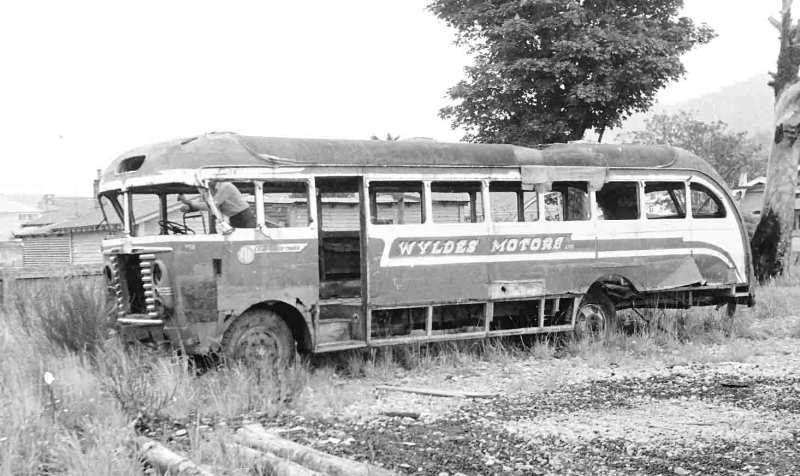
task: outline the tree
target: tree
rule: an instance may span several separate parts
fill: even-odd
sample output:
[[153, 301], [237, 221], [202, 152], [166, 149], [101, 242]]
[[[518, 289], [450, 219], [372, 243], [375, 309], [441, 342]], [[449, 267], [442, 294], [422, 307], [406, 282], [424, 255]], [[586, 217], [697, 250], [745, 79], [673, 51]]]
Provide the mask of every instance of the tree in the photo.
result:
[[800, 144], [797, 139], [800, 128], [800, 84], [797, 79], [800, 66], [800, 23], [793, 24], [791, 16], [792, 0], [782, 0], [781, 21], [770, 19], [780, 33], [780, 45], [777, 69], [770, 84], [774, 90], [776, 98], [774, 132], [767, 169], [767, 181], [760, 219], [751, 243], [755, 276], [761, 282], [788, 272], [791, 253], [791, 232], [793, 228], [795, 195]]
[[679, 57], [696, 45], [709, 42], [715, 34], [707, 25], [696, 26], [691, 19], [677, 16], [684, 0], [486, 0], [434, 0], [428, 8], [457, 31], [457, 43], [468, 46], [474, 55], [474, 65], [466, 68], [466, 78], [447, 91], [454, 103], [441, 109], [440, 115], [451, 120], [453, 126], [467, 129], [464, 141], [516, 143], [528, 145], [581, 139], [587, 129], [594, 129], [602, 137], [604, 130], [618, 126], [631, 112], [647, 110], [652, 104], [655, 93], [669, 82], [682, 76], [685, 71]]
[[394, 136], [389, 132], [387, 132], [386, 135], [385, 139], [382, 139], [376, 135], [371, 135], [370, 138], [372, 140], [380, 140], [393, 141], [397, 141], [401, 138], [400, 137], [399, 135]]
[[761, 145], [744, 132], [734, 132], [729, 130], [727, 124], [721, 121], [705, 122], [698, 120], [690, 112], [683, 111], [673, 114], [656, 114], [646, 120], [645, 130], [632, 132], [631, 142], [650, 144], [667, 144], [683, 148], [708, 161], [726, 181], [730, 185], [735, 185], [741, 173], [745, 172], [750, 176], [762, 175], [765, 170], [766, 157]]

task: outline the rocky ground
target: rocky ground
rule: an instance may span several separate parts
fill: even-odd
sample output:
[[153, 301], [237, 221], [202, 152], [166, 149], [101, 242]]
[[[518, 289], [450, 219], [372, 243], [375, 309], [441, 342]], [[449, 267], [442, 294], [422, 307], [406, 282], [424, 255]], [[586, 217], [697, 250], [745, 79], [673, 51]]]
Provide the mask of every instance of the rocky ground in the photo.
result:
[[[763, 337], [728, 340], [719, 344], [683, 344], [669, 348], [626, 340], [626, 348], [601, 347], [568, 352], [534, 350], [529, 353], [493, 359], [472, 358], [455, 365], [435, 365], [407, 370], [392, 366], [392, 374], [359, 378], [326, 375], [324, 386], [312, 381], [289, 411], [277, 416], [251, 416], [231, 421], [203, 420], [204, 431], [214, 433], [217, 426], [229, 431], [242, 423], [257, 421], [288, 439], [330, 453], [387, 467], [400, 474], [463, 475], [532, 475], [555, 474], [662, 475], [715, 474], [800, 475], [800, 338]], [[385, 385], [434, 389], [481, 394], [482, 398], [438, 397], [379, 389]], [[187, 434], [193, 432], [190, 421], [154, 432], [153, 436], [190, 449]]]
[[[714, 347], [697, 360], [685, 355], [690, 349], [680, 349], [681, 355], [659, 355], [640, 358], [623, 353], [606, 355], [601, 358], [571, 357], [477, 364], [467, 368], [395, 376], [391, 384], [497, 394], [490, 398], [447, 398], [374, 390], [379, 381], [352, 380], [343, 384], [356, 386], [362, 394], [328, 415], [303, 411], [261, 421], [291, 439], [337, 455], [374, 462], [403, 474], [468, 475], [501, 474], [679, 474], [800, 474], [800, 339], [771, 339], [759, 341], [736, 340]], [[410, 416], [386, 416], [388, 411], [407, 412]]]

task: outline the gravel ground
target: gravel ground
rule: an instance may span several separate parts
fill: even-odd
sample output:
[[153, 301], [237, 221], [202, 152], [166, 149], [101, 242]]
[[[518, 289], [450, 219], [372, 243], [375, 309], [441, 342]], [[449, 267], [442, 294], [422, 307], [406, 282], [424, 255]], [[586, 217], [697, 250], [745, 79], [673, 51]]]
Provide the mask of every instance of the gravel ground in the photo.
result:
[[[263, 421], [265, 425], [282, 432], [285, 437], [331, 453], [379, 464], [405, 474], [622, 474], [663, 475], [674, 474], [800, 474], [800, 339], [776, 339], [761, 341], [739, 340], [703, 349], [703, 363], [692, 362], [690, 348], [646, 358], [616, 352], [587, 360], [579, 357], [476, 364], [469, 368], [397, 375], [391, 382], [349, 381], [361, 394], [325, 416], [320, 409]], [[384, 383], [498, 394], [490, 399], [443, 398], [374, 390], [375, 385]], [[419, 418], [383, 416], [384, 411], [418, 412]], [[733, 355], [740, 361], [726, 360]]]

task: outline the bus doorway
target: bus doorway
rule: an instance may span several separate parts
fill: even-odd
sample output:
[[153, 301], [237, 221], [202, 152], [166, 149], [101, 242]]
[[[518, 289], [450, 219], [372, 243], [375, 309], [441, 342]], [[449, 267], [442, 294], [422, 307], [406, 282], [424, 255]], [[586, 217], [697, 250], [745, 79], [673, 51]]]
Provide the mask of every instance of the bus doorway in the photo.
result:
[[362, 273], [363, 267], [362, 252], [364, 244], [362, 237], [364, 229], [362, 205], [362, 177], [319, 177], [315, 180], [319, 237], [319, 271], [320, 275], [318, 332], [316, 342], [324, 348], [337, 345], [352, 346], [353, 341], [363, 341], [365, 337], [365, 327], [363, 298], [367, 295], [364, 290], [366, 277]]

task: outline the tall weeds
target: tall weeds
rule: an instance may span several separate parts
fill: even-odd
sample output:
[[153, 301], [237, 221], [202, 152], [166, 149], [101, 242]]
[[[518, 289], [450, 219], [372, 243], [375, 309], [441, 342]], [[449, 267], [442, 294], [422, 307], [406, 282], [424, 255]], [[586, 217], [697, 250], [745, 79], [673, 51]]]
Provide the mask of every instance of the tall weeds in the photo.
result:
[[45, 338], [53, 345], [59, 349], [77, 353], [93, 354], [100, 349], [107, 338], [110, 327], [110, 308], [105, 298], [105, 289], [99, 284], [86, 282], [76, 279], [66, 278], [60, 281], [49, 281], [47, 285], [30, 288], [20, 289], [15, 292], [13, 301], [19, 328], [30, 336], [40, 335]]

